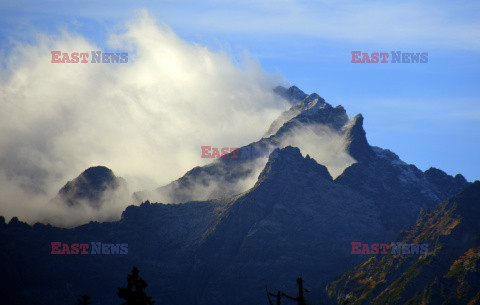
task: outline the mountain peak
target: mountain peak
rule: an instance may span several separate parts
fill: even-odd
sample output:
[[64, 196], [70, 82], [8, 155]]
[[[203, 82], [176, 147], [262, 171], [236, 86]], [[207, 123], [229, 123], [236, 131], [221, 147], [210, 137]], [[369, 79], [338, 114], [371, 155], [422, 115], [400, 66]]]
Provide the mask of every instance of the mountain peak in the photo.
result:
[[332, 182], [333, 180], [326, 167], [317, 163], [317, 162], [308, 155], [304, 158], [301, 153], [299, 148], [290, 146], [286, 147], [281, 149], [277, 148], [271, 153], [268, 161], [263, 170], [259, 176], [257, 184], [261, 183], [267, 180], [284, 181], [292, 181], [293, 184], [299, 181], [296, 179], [303, 179], [311, 175], [324, 178]]
[[94, 185], [100, 185], [104, 183], [107, 183], [114, 180], [115, 176], [112, 170], [104, 166], [94, 166], [96, 167], [91, 167], [82, 172], [79, 177], [82, 177]]
[[454, 178], [457, 184], [467, 184], [468, 182], [465, 177], [461, 174], [456, 174]]
[[91, 167], [84, 171], [77, 177], [75, 179], [68, 182], [58, 191], [57, 199], [59, 199], [69, 206], [73, 206], [77, 205], [83, 200], [87, 201], [90, 206], [94, 208], [100, 208], [102, 197], [106, 191], [116, 190], [120, 187], [125, 185], [123, 178], [118, 178], [114, 175], [113, 171], [106, 167], [102, 166], [94, 166], [96, 167]]
[[317, 101], [319, 101], [321, 103], [325, 103], [325, 99], [324, 99], [316, 93], [313, 93], [309, 95], [303, 100], [305, 100], [305, 104], [310, 103]]
[[296, 104], [304, 100], [307, 96], [304, 92], [297, 87], [297, 86], [294, 85], [288, 88], [288, 89], [282, 86], [277, 86], [273, 91], [287, 100], [292, 104]]
[[366, 138], [366, 133], [363, 127], [363, 122], [364, 118], [361, 114], [357, 114], [344, 128], [344, 132], [348, 143], [347, 149], [350, 155], [354, 158], [359, 162], [367, 162], [371, 160], [375, 157], [375, 153], [369, 144]]
[[438, 191], [446, 196], [449, 193], [457, 193], [461, 190], [468, 186], [468, 182], [466, 180], [462, 175], [458, 174], [454, 177], [451, 176], [439, 169], [431, 167], [424, 172], [426, 179], [432, 184], [437, 187]]
[[333, 129], [339, 131], [348, 121], [348, 117], [345, 110], [342, 106], [333, 107], [325, 101], [322, 97], [315, 93], [312, 93], [304, 98], [300, 103], [292, 106], [289, 110], [284, 112], [278, 119], [273, 122], [266, 135], [270, 136], [276, 134], [277, 136], [289, 131], [293, 127], [298, 127], [299, 125], [320, 124], [327, 125]]

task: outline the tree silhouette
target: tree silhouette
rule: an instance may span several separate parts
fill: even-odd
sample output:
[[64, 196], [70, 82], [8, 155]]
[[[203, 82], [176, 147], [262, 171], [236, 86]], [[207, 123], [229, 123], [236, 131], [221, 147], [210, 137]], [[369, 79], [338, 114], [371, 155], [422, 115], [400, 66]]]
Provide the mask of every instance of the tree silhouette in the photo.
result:
[[153, 301], [151, 296], [147, 296], [146, 292], [144, 290], [148, 285], [144, 279], [139, 276], [139, 270], [135, 265], [132, 269], [131, 274], [127, 274], [127, 283], [126, 287], [118, 287], [118, 296], [125, 301], [122, 305], [152, 305], [156, 302]]
[[90, 296], [85, 294], [86, 295], [80, 295], [77, 299], [77, 305], [87, 305], [91, 304]]

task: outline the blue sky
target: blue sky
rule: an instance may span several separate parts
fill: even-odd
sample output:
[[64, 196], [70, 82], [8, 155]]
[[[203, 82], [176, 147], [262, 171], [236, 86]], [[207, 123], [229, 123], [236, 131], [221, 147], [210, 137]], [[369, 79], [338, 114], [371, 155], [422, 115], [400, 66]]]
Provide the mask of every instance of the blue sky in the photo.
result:
[[[0, 44], [2, 57], [7, 57], [15, 41], [30, 42], [38, 31], [57, 36], [61, 28], [81, 34], [96, 45], [105, 46], [108, 36], [115, 31], [139, 9], [147, 9], [149, 13], [170, 27], [182, 38], [189, 42], [207, 46], [214, 50], [224, 50], [234, 57], [242, 58], [245, 53], [258, 60], [266, 71], [279, 74], [291, 85], [295, 84], [307, 93], [316, 92], [333, 105], [343, 104], [350, 116], [361, 112], [365, 118], [365, 128], [370, 144], [390, 149], [395, 152], [405, 161], [425, 170], [433, 166], [452, 174], [461, 173], [470, 181], [480, 178], [480, 1], [408, 1], [398, 2], [372, 1], [240, 1], [233, 3], [218, 1], [55, 1], [37, 2], [20, 0], [0, 3]], [[366, 52], [428, 52], [428, 64], [352, 64], [350, 52], [356, 50]]]

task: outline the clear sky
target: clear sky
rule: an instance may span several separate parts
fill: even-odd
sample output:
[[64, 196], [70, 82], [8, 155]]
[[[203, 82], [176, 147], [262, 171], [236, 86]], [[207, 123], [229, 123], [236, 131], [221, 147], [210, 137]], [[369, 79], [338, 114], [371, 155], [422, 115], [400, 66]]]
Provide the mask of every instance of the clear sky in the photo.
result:
[[[296, 85], [307, 93], [316, 92], [333, 105], [343, 104], [350, 116], [361, 112], [365, 118], [365, 128], [370, 144], [393, 150], [405, 161], [425, 170], [432, 165], [454, 175], [461, 172], [469, 181], [480, 179], [480, 1], [270, 1], [166, 1], [17, 1], [0, 2], [0, 56], [6, 58], [16, 41], [30, 42], [38, 31], [55, 36], [63, 29], [78, 33], [96, 45], [105, 46], [107, 37], [133, 15], [136, 9], [145, 9], [153, 16], [167, 25], [184, 40], [216, 50], [224, 50], [232, 56], [240, 58], [246, 53], [257, 59], [266, 71], [279, 74], [291, 85]], [[374, 52], [428, 52], [428, 64], [385, 64], [351, 63], [351, 51]]]

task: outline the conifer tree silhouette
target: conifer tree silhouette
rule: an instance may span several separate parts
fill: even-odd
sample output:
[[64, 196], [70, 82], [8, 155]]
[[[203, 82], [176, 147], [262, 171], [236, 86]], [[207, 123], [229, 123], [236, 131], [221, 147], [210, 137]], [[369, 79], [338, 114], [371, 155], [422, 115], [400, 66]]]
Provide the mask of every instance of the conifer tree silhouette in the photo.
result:
[[85, 294], [86, 295], [80, 295], [77, 299], [77, 305], [87, 305], [91, 304], [90, 296]]
[[118, 287], [118, 296], [122, 299], [126, 301], [120, 305], [152, 305], [156, 302], [153, 301], [151, 296], [147, 296], [146, 292], [144, 290], [148, 285], [144, 279], [139, 276], [139, 270], [135, 265], [132, 269], [131, 274], [127, 274], [127, 283], [126, 287]]

